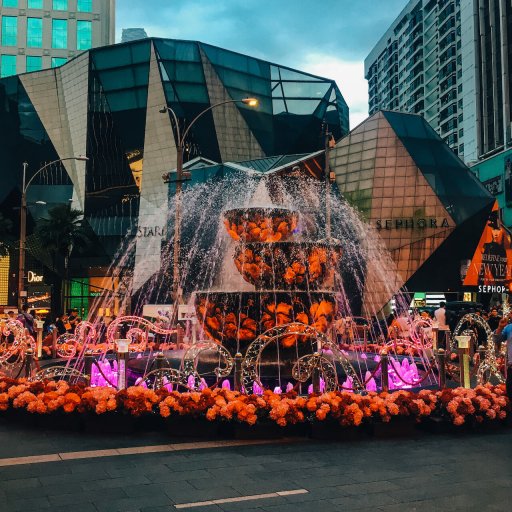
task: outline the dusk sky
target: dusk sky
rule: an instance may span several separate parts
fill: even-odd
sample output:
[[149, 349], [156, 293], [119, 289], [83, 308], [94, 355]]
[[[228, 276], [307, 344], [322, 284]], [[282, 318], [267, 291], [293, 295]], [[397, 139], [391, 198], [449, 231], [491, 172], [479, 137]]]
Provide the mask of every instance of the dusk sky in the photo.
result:
[[368, 53], [406, 4], [406, 0], [294, 0], [117, 0], [117, 37], [120, 41], [122, 28], [144, 27], [149, 36], [197, 40], [322, 76], [335, 79], [350, 108], [350, 119], [352, 128], [367, 117], [367, 83], [364, 77], [363, 62]]

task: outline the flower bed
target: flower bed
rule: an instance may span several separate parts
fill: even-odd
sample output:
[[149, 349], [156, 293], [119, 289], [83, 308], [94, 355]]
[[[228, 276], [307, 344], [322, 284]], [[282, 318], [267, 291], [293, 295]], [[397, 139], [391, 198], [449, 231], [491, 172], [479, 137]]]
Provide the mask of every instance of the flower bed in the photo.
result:
[[64, 381], [28, 382], [24, 380], [0, 379], [0, 411], [22, 411], [42, 415], [72, 413], [91, 416], [115, 413], [136, 418], [153, 415], [166, 419], [176, 417], [257, 425], [275, 424], [281, 427], [305, 423], [333, 422], [342, 427], [358, 427], [365, 424], [387, 423], [396, 418], [408, 418], [416, 422], [433, 417], [442, 419], [457, 426], [504, 420], [510, 410], [510, 402], [506, 396], [505, 385], [492, 386], [488, 384], [471, 389], [422, 390], [417, 393], [403, 390], [389, 393], [369, 393], [364, 396], [345, 391], [300, 396], [293, 392], [281, 394], [266, 391], [261, 395], [246, 395], [224, 389], [206, 389], [200, 392], [169, 392], [164, 389], [155, 392], [141, 387], [133, 387], [120, 391], [107, 387], [87, 387], [80, 385], [70, 385]]

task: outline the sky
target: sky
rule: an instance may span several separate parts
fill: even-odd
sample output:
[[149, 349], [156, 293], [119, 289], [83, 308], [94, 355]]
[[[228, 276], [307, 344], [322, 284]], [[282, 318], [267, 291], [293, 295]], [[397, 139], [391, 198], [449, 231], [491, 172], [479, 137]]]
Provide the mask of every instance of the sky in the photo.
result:
[[353, 128], [367, 117], [368, 109], [367, 83], [364, 77], [364, 59], [409, 0], [133, 0], [117, 0], [116, 25], [117, 40], [121, 38], [122, 28], [143, 27], [150, 37], [162, 37], [200, 41], [335, 80], [350, 108], [350, 124]]

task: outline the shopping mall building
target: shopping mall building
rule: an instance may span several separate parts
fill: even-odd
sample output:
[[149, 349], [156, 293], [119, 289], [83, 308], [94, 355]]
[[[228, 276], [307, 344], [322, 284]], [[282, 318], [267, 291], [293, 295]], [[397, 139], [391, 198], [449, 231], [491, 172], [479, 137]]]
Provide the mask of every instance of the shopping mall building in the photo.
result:
[[[52, 260], [33, 232], [35, 224], [53, 205], [65, 203], [82, 210], [93, 242], [84, 253], [72, 252], [65, 307], [78, 307], [84, 317], [92, 301], [107, 288], [122, 294], [124, 289], [109, 267], [114, 260], [121, 262], [137, 293], [161, 268], [161, 251], [167, 235], [164, 228], [167, 208], [172, 207], [172, 187], [161, 177], [176, 169], [177, 150], [171, 115], [160, 112], [166, 104], [175, 111], [183, 127], [212, 104], [252, 97], [260, 99], [258, 110], [239, 102], [227, 102], [203, 114], [190, 131], [184, 149], [192, 184], [218, 172], [229, 178], [230, 169], [245, 167], [258, 172], [288, 174], [304, 168], [321, 180], [325, 169], [325, 134], [329, 132], [337, 143], [328, 150], [328, 161], [340, 196], [357, 208], [392, 253], [389, 278], [415, 292], [450, 292], [461, 298], [463, 293], [487, 292], [486, 286], [510, 287], [510, 236], [502, 227], [493, 197], [420, 116], [393, 112], [378, 112], [349, 133], [348, 107], [334, 81], [198, 42], [163, 39], [148, 39], [87, 51], [61, 67], [0, 79], [0, 148], [2, 152], [0, 200], [0, 212], [14, 222], [13, 233], [18, 231], [22, 164], [27, 161], [29, 177], [47, 162], [87, 154], [88, 161], [67, 160], [41, 173], [27, 191], [29, 203], [27, 273], [28, 301], [42, 304], [52, 292]], [[17, 255], [14, 248], [10, 257], [0, 259], [0, 304], [16, 304]], [[385, 303], [390, 297], [379, 297], [379, 283], [368, 261], [365, 293]], [[118, 255], [121, 245], [126, 254]]]
[[[73, 252], [69, 267], [70, 286], [67, 291], [67, 307], [78, 307], [85, 316], [91, 301], [104, 290], [119, 287], [118, 278], [112, 279], [109, 268], [123, 240], [132, 236], [130, 252], [122, 261], [133, 276], [135, 292], [160, 268], [160, 253], [169, 191], [161, 176], [177, 167], [176, 143], [170, 116], [159, 111], [166, 105], [174, 109], [183, 127], [210, 106], [224, 101], [255, 97], [260, 101], [257, 111], [242, 103], [226, 103], [209, 111], [196, 122], [186, 138], [185, 161], [201, 157], [204, 161], [225, 162], [260, 158], [273, 155], [310, 152], [323, 148], [326, 129], [338, 140], [349, 132], [348, 107], [334, 81], [198, 42], [162, 39], [145, 40], [94, 49], [83, 53], [61, 67], [0, 79], [0, 149], [2, 153], [0, 199], [0, 212], [13, 221], [13, 235], [19, 232], [19, 211], [23, 162], [27, 162], [29, 177], [49, 161], [87, 154], [88, 162], [71, 160], [51, 166], [37, 177], [29, 188], [28, 249], [26, 271], [32, 277], [27, 284], [29, 303], [51, 295], [52, 260], [33, 232], [37, 219], [45, 216], [49, 208], [60, 203], [71, 204], [85, 213], [86, 223], [94, 242], [85, 253]], [[9, 257], [0, 261], [0, 304], [16, 304], [17, 255], [14, 249]]]

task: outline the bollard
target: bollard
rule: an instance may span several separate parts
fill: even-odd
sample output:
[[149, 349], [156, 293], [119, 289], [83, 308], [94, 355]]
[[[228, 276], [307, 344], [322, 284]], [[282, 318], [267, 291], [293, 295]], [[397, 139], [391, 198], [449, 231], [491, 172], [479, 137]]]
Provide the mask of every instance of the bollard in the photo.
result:
[[92, 351], [91, 350], [87, 350], [84, 357], [84, 372], [85, 376], [89, 379], [89, 382], [91, 382], [92, 372], [92, 367], [94, 360], [94, 356]]
[[163, 380], [161, 371], [164, 366], [165, 362], [165, 358], [163, 353], [159, 352], [156, 356], [155, 361], [156, 370], [160, 370], [156, 372], [155, 383], [155, 390], [161, 389], [163, 386]]
[[381, 380], [382, 390], [386, 392], [389, 391], [389, 357], [387, 351], [381, 351]]
[[42, 322], [37, 321], [37, 327], [36, 331], [37, 337], [36, 343], [37, 342], [36, 348], [37, 346], [37, 359], [41, 359], [42, 357], [43, 334], [42, 324], [44, 323]]
[[460, 386], [469, 390], [471, 386], [470, 381], [470, 367], [469, 369], [470, 358], [469, 351], [470, 353], [469, 344], [472, 338], [469, 336], [463, 335], [459, 335], [454, 338], [458, 344], [459, 365], [460, 377]]
[[446, 354], [445, 350], [441, 348], [437, 351], [437, 355], [439, 372], [439, 388], [443, 390], [446, 386]]
[[31, 378], [32, 372], [32, 365], [34, 357], [34, 353], [32, 349], [30, 348], [26, 350], [25, 355], [25, 377], [29, 379]]
[[434, 325], [432, 328], [432, 347], [434, 351], [437, 351], [438, 347], [439, 329], [438, 326]]
[[118, 379], [117, 388], [120, 390], [127, 388], [127, 381], [126, 376], [127, 370], [128, 352], [129, 348], [130, 340], [126, 339], [119, 339], [114, 341], [117, 349], [118, 372]]
[[235, 366], [234, 379], [234, 390], [238, 392], [241, 392], [242, 388], [242, 361], [243, 357], [241, 353], [237, 353], [235, 356], [235, 360], [234, 362]]
[[57, 358], [57, 345], [58, 331], [55, 327], [52, 332], [52, 357], [53, 359]]

